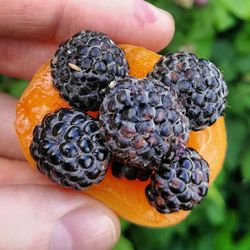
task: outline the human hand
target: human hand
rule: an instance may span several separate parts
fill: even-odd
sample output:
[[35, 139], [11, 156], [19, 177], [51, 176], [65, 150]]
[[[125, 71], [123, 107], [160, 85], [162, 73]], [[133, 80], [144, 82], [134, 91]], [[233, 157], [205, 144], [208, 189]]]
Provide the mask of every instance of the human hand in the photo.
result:
[[[110, 249], [119, 237], [119, 221], [116, 215], [102, 204], [89, 196], [74, 191], [63, 189], [50, 182], [37, 171], [31, 169], [20, 151], [14, 129], [15, 110], [16, 100], [10, 96], [0, 93], [0, 249], [8, 250], [23, 249], [58, 249], [62, 250], [73, 249]], [[167, 45], [173, 36], [174, 26], [171, 16], [164, 12], [141, 0], [75, 0], [67, 1], [53, 0], [34, 1], [24, 0], [0, 0], [0, 73], [24, 79], [30, 79], [36, 70], [53, 55], [58, 43], [66, 39], [79, 30], [88, 29], [101, 31], [107, 34], [117, 43], [128, 43], [141, 46], [157, 51]]]

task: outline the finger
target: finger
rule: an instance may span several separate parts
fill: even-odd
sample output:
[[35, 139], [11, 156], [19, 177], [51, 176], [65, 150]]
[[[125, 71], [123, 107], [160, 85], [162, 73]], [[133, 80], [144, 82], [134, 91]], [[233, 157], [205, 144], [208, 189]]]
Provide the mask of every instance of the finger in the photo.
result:
[[16, 249], [37, 250], [43, 250], [50, 249], [54, 250], [83, 249], [89, 249], [98, 250], [111, 248], [119, 236], [119, 223], [118, 219], [114, 213], [96, 200], [81, 193], [74, 191], [63, 191], [52, 187], [29, 185], [17, 185], [17, 186], [0, 187], [0, 249], [12, 250]]
[[6, 94], [0, 93], [0, 112], [1, 116], [0, 123], [0, 156], [1, 156], [13, 159], [24, 159], [24, 157], [20, 149], [19, 144], [15, 131], [14, 125], [15, 115], [16, 99]]
[[11, 185], [35, 184], [36, 185], [47, 185], [58, 186], [58, 185], [49, 180], [46, 176], [42, 174], [36, 169], [31, 168], [31, 167], [28, 162], [22, 161], [12, 160], [0, 157], [0, 186]]
[[49, 60], [55, 52], [57, 46], [55, 44], [42, 42], [33, 42], [28, 40], [24, 40], [9, 38], [2, 38], [0, 41], [0, 59], [3, 58], [3, 60], [0, 60], [0, 74], [3, 74], [18, 78], [30, 80], [38, 68]]
[[106, 33], [117, 42], [128, 43], [145, 47], [154, 50], [159, 50], [166, 46], [172, 38], [174, 30], [173, 18], [167, 13], [157, 8], [142, 0], [122, 0], [118, 1], [114, 0], [73, 0], [69, 1], [53, 0], [36, 1], [22, 0], [18, 1], [14, 0], [0, 0], [1, 5], [0, 14], [0, 36], [7, 37], [46, 40], [60, 42], [81, 29], [88, 29], [102, 31]]

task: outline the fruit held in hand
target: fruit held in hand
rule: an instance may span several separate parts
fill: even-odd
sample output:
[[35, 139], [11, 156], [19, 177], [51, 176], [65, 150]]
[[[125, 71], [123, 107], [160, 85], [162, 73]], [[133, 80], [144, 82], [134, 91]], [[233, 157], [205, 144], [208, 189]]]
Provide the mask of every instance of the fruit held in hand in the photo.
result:
[[[150, 180], [140, 181], [138, 177], [132, 181], [125, 178], [116, 178], [112, 173], [112, 161], [104, 177], [100, 183], [90, 186], [82, 191], [101, 201], [111, 208], [124, 218], [138, 224], [158, 227], [175, 224], [184, 219], [188, 212], [179, 209], [187, 209], [188, 207], [181, 206], [173, 212], [168, 209], [163, 211], [165, 214], [160, 213], [147, 202], [145, 195], [145, 188], [150, 185], [155, 188], [160, 195], [160, 186], [153, 181], [159, 177], [161, 173], [155, 167], [152, 174], [152, 180], [151, 185]], [[38, 163], [36, 153], [31, 156], [30, 151], [31, 145], [37, 142], [36, 148], [33, 152], [39, 152], [39, 142], [36, 137], [33, 137], [33, 132], [36, 126], [42, 126], [46, 115], [59, 112], [63, 108], [71, 111], [71, 103], [61, 97], [62, 93], [53, 84], [50, 65], [46, 64], [36, 74], [20, 100], [17, 109], [16, 129], [20, 140], [22, 149], [27, 159], [35, 168]], [[165, 156], [158, 160], [159, 168], [164, 161], [169, 166], [177, 161], [181, 157], [185, 155], [186, 147], [194, 148], [205, 160], [209, 164], [210, 172], [210, 183], [212, 182], [220, 170], [224, 159], [226, 144], [226, 140], [224, 122], [224, 118], [220, 118], [211, 126], [198, 132], [190, 132], [189, 137], [188, 144], [184, 145], [186, 140], [183, 141], [182, 145], [177, 146], [178, 150], [173, 150], [171, 159]], [[144, 80], [134, 79], [135, 84], [127, 90], [136, 89], [142, 91], [147, 88], [146, 82], [151, 90], [151, 84], [158, 81], [144, 77], [152, 70], [155, 64], [160, 58], [160, 56], [148, 50], [128, 45], [120, 45], [121, 49], [125, 51], [125, 56], [130, 68], [130, 76], [138, 78], [144, 78]], [[142, 118], [149, 117], [147, 121], [157, 120], [155, 116], [157, 112], [151, 112], [151, 108], [150, 104], [146, 110], [150, 111], [145, 113], [140, 112]], [[91, 120], [90, 116], [95, 117], [98, 121], [98, 112], [87, 112], [89, 116], [83, 111], [88, 108], [77, 109], [77, 112], [82, 113], [85, 118]], [[108, 83], [107, 96], [113, 85], [119, 89], [119, 81], [121, 85], [124, 80], [120, 79], [113, 79]], [[72, 147], [69, 147], [64, 153], [63, 158], [68, 161], [74, 160], [74, 153], [70, 154]], [[79, 139], [82, 137], [92, 139], [90, 131], [85, 133], [83, 127], [84, 122], [80, 122], [82, 128]], [[159, 96], [165, 96], [162, 92], [176, 94], [174, 88], [172, 91], [168, 86], [164, 86]], [[131, 108], [143, 110], [143, 102], [132, 102]], [[181, 114], [176, 117], [185, 117], [180, 121], [187, 121], [185, 108], [179, 108]], [[166, 118], [162, 122], [171, 120], [171, 112], [165, 107]], [[59, 144], [63, 145], [64, 141], [68, 142], [66, 129], [63, 133], [62, 140]], [[89, 156], [94, 151], [89, 152], [84, 151], [75, 158]], [[106, 166], [109, 156], [103, 161], [101, 160], [95, 161], [102, 166]], [[100, 122], [94, 123], [105, 132], [103, 120]], [[153, 142], [158, 140], [149, 140], [149, 133], [144, 133], [143, 138], [149, 142]], [[184, 122], [180, 127], [184, 127], [183, 131], [188, 132], [188, 123]], [[189, 182], [189, 187], [193, 190], [197, 190], [196, 185], [200, 185]], [[107, 147], [110, 137], [104, 134], [104, 142]], [[176, 99], [172, 107], [180, 107], [181, 103]], [[71, 118], [65, 122], [69, 128], [73, 126]], [[121, 114], [125, 109], [128, 115], [126, 104], [119, 110]], [[79, 141], [73, 136], [73, 143], [79, 146]], [[118, 158], [115, 152], [109, 151], [113, 158]], [[130, 121], [138, 123], [139, 111], [136, 118]], [[162, 183], [166, 189], [169, 184], [166, 180]], [[203, 184], [206, 182], [206, 177], [202, 175], [201, 179]], [[136, 133], [140, 134], [140, 126], [136, 127]], [[190, 203], [194, 205], [200, 201], [196, 199]], [[164, 143], [168, 144], [168, 138], [163, 137]], [[56, 168], [66, 162], [60, 162], [60, 164], [52, 167]], [[81, 164], [73, 167], [81, 170]], [[107, 123], [112, 122], [112, 119], [104, 119]], [[150, 201], [153, 206], [158, 207], [154, 201]], [[49, 134], [53, 131], [52, 127], [48, 128]], [[193, 159], [189, 154], [185, 158]], [[140, 88], [137, 84], [144, 82]], [[119, 116], [112, 110], [114, 116]], [[107, 114], [101, 111], [102, 116]], [[161, 127], [156, 122], [156, 127]], [[121, 170], [126, 175], [127, 171]], [[115, 95], [115, 101], [119, 97]], [[134, 168], [131, 165], [125, 167]], [[77, 188], [83, 188], [79, 184]], [[151, 164], [146, 164], [142, 166], [148, 166]], [[72, 69], [77, 69], [74, 65]], [[117, 140], [116, 135], [113, 140]], [[179, 163], [179, 168], [183, 165]], [[83, 170], [84, 174], [88, 170]], [[118, 177], [124, 176], [117, 174]], [[44, 164], [40, 165], [44, 168]], [[47, 157], [46, 152], [44, 157]]]

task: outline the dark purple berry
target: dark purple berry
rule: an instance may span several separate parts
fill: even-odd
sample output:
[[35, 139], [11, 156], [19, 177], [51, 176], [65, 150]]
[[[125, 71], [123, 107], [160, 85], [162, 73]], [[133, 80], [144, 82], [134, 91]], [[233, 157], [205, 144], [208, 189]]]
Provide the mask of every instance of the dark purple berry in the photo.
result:
[[208, 190], [209, 174], [209, 167], [207, 162], [194, 149], [186, 148], [176, 160], [169, 164], [163, 162], [158, 171], [152, 174], [151, 179], [151, 183], [147, 186], [145, 191], [148, 202], [160, 212], [163, 213], [169, 213], [176, 212], [180, 210], [190, 210], [202, 201]]
[[98, 122], [94, 120], [87, 115], [79, 111], [70, 109], [61, 109], [56, 112], [46, 115], [41, 124], [35, 127], [33, 135], [33, 139], [30, 148], [31, 155], [37, 163], [37, 167], [41, 172], [49, 177], [53, 181], [64, 186], [68, 186], [78, 190], [100, 182], [104, 177], [109, 162], [110, 154], [103, 143], [104, 139], [103, 135], [99, 129]]
[[148, 76], [152, 77], [159, 80], [167, 86], [175, 91], [182, 102], [186, 109], [186, 114], [190, 120], [190, 125], [192, 130], [201, 130], [213, 124], [219, 117], [223, 115], [223, 112], [226, 106], [226, 97], [228, 92], [227, 87], [222, 75], [214, 64], [204, 59], [199, 59], [193, 54], [182, 52], [178, 52], [174, 53], [169, 53], [162, 57], [156, 64], [152, 72], [150, 72]]
[[100, 119], [99, 117], [100, 126], [105, 134], [107, 148], [112, 152], [114, 157], [127, 166], [134, 167], [138, 167], [150, 169], [156, 169], [159, 167], [162, 157], [169, 156], [169, 161], [173, 153], [181, 148], [188, 138], [189, 132], [189, 121], [185, 115], [185, 111], [181, 103], [178, 102], [176, 98], [169, 89], [158, 81], [151, 78], [139, 79], [128, 77], [111, 83], [103, 102], [100, 111]]
[[81, 31], [68, 40], [62, 43], [56, 52], [54, 57], [51, 61], [51, 72], [54, 86], [59, 90], [61, 96], [69, 102], [71, 106], [85, 110], [98, 110], [103, 99], [107, 85], [115, 79], [125, 77], [128, 73], [128, 64], [125, 58], [124, 52], [110, 39], [104, 33], [89, 31]]
[[133, 167], [129, 167], [121, 163], [115, 162], [113, 162], [112, 165], [112, 175], [118, 178], [125, 178], [128, 180], [135, 180], [137, 179], [141, 181], [145, 181], [148, 180], [152, 172], [152, 170], [145, 169]]

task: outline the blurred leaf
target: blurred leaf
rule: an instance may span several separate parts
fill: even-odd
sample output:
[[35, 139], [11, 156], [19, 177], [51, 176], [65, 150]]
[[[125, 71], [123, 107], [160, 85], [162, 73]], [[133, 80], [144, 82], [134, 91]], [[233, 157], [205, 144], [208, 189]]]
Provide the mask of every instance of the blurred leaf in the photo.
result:
[[229, 12], [225, 7], [225, 6], [222, 1], [224, 0], [213, 0], [213, 17], [216, 28], [220, 31], [223, 31], [231, 27], [235, 24], [236, 20], [235, 19]]
[[241, 165], [241, 169], [243, 180], [250, 182], [250, 149], [246, 149], [248, 150], [244, 151], [244, 155], [242, 156]]
[[[250, 38], [250, 24], [249, 22], [244, 24], [242, 30], [241, 28], [240, 32], [235, 33], [237, 34], [235, 40], [235, 46], [238, 51], [244, 54], [250, 54], [250, 48], [249, 44]], [[249, 13], [250, 15], [250, 11], [249, 9]], [[250, 0], [249, 3], [250, 5]]]
[[217, 225], [223, 224], [223, 223], [225, 220], [225, 204], [223, 198], [221, 194], [218, 190], [215, 184], [214, 184], [210, 186], [207, 199], [206, 205], [205, 210], [206, 208], [207, 215], [209, 219], [212, 224]]
[[6, 76], [2, 76], [0, 80], [0, 90], [4, 92], [8, 93], [13, 96], [17, 97], [21, 97], [20, 96], [23, 92], [27, 86], [28, 85], [28, 81], [20, 80], [11, 78]]
[[213, 246], [214, 244], [213, 240], [213, 236], [211, 232], [210, 234], [205, 234], [198, 238], [194, 248], [192, 249], [203, 250], [210, 250], [214, 248]]
[[240, 55], [240, 57], [238, 57], [235, 63], [234, 67], [236, 67], [238, 71], [238, 72], [245, 73], [245, 72], [248, 73], [250, 72], [250, 54], [248, 55]]
[[124, 232], [130, 225], [131, 224], [127, 221], [123, 219], [120, 219], [121, 231]]
[[213, 46], [212, 53], [212, 60], [217, 66], [220, 69], [224, 76], [225, 80], [229, 82], [235, 78], [238, 69], [235, 67], [231, 67], [231, 62], [235, 60], [235, 52], [232, 46], [231, 42], [227, 41], [228, 40], [217, 39]]
[[23, 92], [27, 86], [28, 84], [28, 82], [26, 81], [20, 81], [22, 80], [11, 83], [12, 85], [13, 86], [8, 86], [8, 93], [16, 97], [20, 97]]
[[250, 1], [248, 0], [222, 0], [225, 5], [228, 9], [229, 10], [235, 15], [240, 18], [245, 20], [249, 20], [250, 18]]
[[227, 223], [224, 224], [224, 226], [220, 228], [221, 229], [217, 231], [215, 235], [215, 249], [218, 250], [224, 249], [229, 250], [234, 250], [235, 248], [232, 240], [232, 234], [236, 227], [237, 223], [237, 214], [235, 213], [228, 213], [227, 216]]
[[127, 238], [122, 235], [121, 236], [119, 240], [116, 245], [111, 249], [113, 250], [134, 250], [133, 245]]
[[131, 238], [135, 244], [136, 248], [136, 250], [152, 250], [152, 249], [156, 250], [160, 250], [165, 249], [166, 245], [167, 245], [168, 241], [170, 241], [172, 237], [171, 228], [162, 229], [158, 229], [140, 228], [136, 226], [134, 226], [130, 236], [131, 236]]
[[227, 154], [226, 161], [227, 166], [231, 168], [231, 169], [236, 167], [239, 164], [240, 160], [240, 154], [243, 150], [244, 149], [240, 146], [245, 144], [244, 143], [244, 142], [247, 137], [247, 130], [244, 124], [239, 121], [235, 119], [230, 119], [230, 122], [227, 122], [227, 127], [228, 143], [229, 141]]
[[232, 45], [230, 41], [225, 40], [221, 39], [217, 39], [213, 47], [213, 58], [218, 64], [231, 62], [234, 57], [235, 59], [235, 52]]
[[240, 240], [236, 246], [236, 249], [239, 250], [249, 250], [250, 244], [250, 233], [249, 233], [245, 235], [244, 235], [241, 240]]
[[248, 113], [250, 110], [250, 83], [239, 83], [236, 85], [231, 87], [229, 92], [228, 101], [229, 111], [239, 115], [248, 115]]

